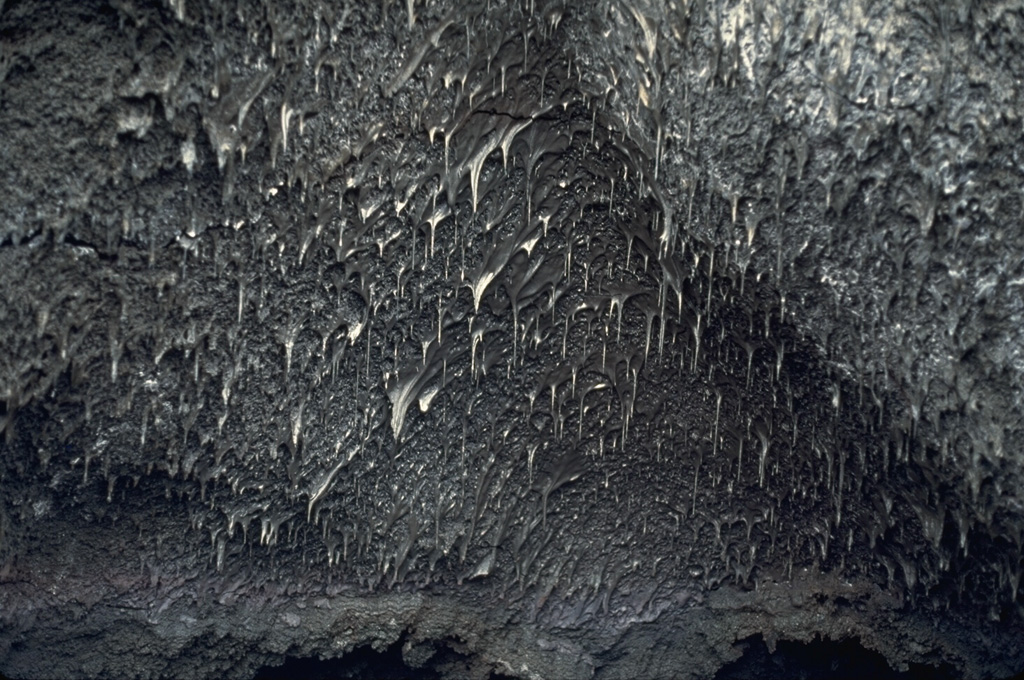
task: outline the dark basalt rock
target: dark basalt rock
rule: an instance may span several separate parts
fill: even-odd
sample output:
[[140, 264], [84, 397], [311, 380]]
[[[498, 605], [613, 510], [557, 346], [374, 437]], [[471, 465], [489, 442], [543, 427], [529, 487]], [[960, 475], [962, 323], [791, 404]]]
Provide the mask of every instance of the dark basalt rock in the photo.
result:
[[1024, 9], [1015, 4], [713, 1], [452, 3], [44, 2], [0, 2], [0, 146], [5, 199], [0, 205], [0, 671], [14, 677], [251, 677], [290, 658], [376, 659], [455, 677], [705, 677], [749, 668], [749, 640], [761, 635], [768, 656], [788, 641], [863, 645], [896, 669], [996, 678], [1024, 670], [1021, 580], [1023, 528], [1021, 393], [1024, 362], [1021, 91]]

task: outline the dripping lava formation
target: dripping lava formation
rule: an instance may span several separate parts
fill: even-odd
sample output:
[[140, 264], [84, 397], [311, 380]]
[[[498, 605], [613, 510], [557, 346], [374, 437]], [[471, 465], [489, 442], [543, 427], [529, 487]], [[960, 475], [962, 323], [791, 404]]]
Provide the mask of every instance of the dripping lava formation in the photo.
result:
[[1024, 670], [1024, 475], [1024, 234], [1022, 230], [1024, 12], [1019, 3], [713, 0], [275, 2], [208, 0], [0, 1], [0, 348], [0, 672], [14, 678], [93, 677], [252, 678], [320, 659], [341, 674], [410, 674], [515, 678], [770, 677], [771, 658], [803, 642], [875, 657], [885, 672], [1002, 678]]

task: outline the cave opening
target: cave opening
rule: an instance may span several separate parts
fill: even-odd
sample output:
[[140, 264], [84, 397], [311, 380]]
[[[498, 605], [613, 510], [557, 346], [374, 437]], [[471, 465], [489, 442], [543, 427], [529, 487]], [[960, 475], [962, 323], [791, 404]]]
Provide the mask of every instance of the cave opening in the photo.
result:
[[[739, 658], [722, 666], [714, 680], [815, 680], [822, 679], [839, 680], [869, 677], [885, 680], [951, 680], [958, 677], [954, 667], [947, 663], [912, 663], [904, 670], [894, 670], [878, 652], [865, 648], [857, 638], [834, 640], [817, 636], [809, 642], [782, 639], [771, 651], [760, 633], [737, 642], [743, 653]], [[370, 645], [363, 645], [340, 657], [326, 659], [303, 656], [288, 656], [280, 664], [264, 666], [253, 675], [253, 680], [274, 680], [297, 677], [313, 680], [354, 679], [408, 679], [423, 680], [454, 676], [486, 677], [490, 680], [503, 680], [509, 676], [488, 668], [480, 659], [459, 650], [460, 644], [456, 641], [422, 642], [412, 647], [407, 640], [400, 639], [380, 650]]]
[[770, 650], [762, 634], [756, 634], [736, 643], [744, 651], [739, 658], [723, 666], [715, 676], [716, 680], [783, 680], [813, 680], [826, 678], [837, 680], [871, 677], [886, 680], [950, 680], [956, 677], [955, 669], [947, 663], [932, 665], [921, 663], [911, 663], [906, 670], [894, 670], [879, 652], [865, 648], [857, 638], [834, 640], [816, 636], [809, 642], [786, 640], [777, 642], [774, 650]]
[[304, 678], [308, 680], [430, 680], [448, 677], [479, 677], [491, 680], [506, 680], [512, 677], [490, 668], [479, 658], [460, 650], [462, 644], [456, 640], [422, 641], [415, 645], [403, 637], [385, 647], [377, 648], [372, 645], [362, 645], [337, 658], [322, 658], [310, 656], [287, 656], [280, 664], [263, 666], [253, 675], [253, 680], [281, 680], [293, 678]]

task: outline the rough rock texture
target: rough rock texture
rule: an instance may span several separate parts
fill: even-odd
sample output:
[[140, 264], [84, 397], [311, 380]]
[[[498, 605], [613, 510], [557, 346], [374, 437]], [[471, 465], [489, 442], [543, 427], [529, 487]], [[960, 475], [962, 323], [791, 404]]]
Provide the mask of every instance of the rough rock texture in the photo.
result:
[[275, 2], [210, 0], [6, 1], [0, 9], [0, 671], [13, 677], [246, 677], [289, 656], [339, 657], [358, 647], [401, 644], [405, 663], [458, 677], [706, 677], [740, 656], [739, 640], [857, 639], [898, 667], [947, 664], [970, 678], [1024, 671], [1022, 405], [1024, 380], [1023, 3], [718, 0], [651, 2]]

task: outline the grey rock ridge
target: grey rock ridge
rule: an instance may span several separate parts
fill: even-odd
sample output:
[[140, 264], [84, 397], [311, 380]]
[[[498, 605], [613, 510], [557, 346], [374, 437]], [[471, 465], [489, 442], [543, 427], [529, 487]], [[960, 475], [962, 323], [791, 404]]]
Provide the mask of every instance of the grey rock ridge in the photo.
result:
[[0, 1], [0, 672], [12, 678], [101, 677], [249, 678], [288, 659], [350, 659], [360, 651], [398, 649], [407, 670], [449, 677], [583, 678], [708, 677], [732, 667], [758, 635], [770, 651], [790, 642], [853, 641], [894, 668], [990, 679], [1024, 671], [1024, 475], [1024, 126], [1024, 2], [768, 0], [377, 2], [226, 0]]

